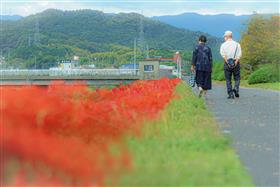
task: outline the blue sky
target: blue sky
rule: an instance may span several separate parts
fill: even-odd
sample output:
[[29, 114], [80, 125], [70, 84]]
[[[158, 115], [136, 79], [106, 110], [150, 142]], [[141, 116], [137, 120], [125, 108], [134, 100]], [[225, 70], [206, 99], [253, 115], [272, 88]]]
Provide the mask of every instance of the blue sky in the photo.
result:
[[142, 13], [146, 16], [175, 15], [186, 12], [194, 12], [202, 14], [213, 14], [228, 13], [237, 15], [248, 14], [252, 14], [253, 10], [259, 13], [275, 13], [279, 12], [279, 4], [278, 0], [207, 0], [124, 0], [122, 1], [116, 0], [49, 0], [0, 0], [0, 10], [2, 15], [6, 14], [11, 15], [16, 14], [24, 16], [37, 13], [49, 8], [53, 8], [65, 10], [90, 9], [99, 10], [107, 13], [132, 12]]

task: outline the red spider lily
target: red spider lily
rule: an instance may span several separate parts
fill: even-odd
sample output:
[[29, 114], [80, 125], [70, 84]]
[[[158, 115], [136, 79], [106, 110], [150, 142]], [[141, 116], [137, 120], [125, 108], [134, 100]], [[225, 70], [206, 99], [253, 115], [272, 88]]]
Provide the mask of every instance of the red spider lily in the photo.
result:
[[[62, 82], [55, 82], [48, 87], [32, 86], [19, 87], [13, 86], [7, 87], [0, 87], [1, 91], [1, 100], [0, 109], [2, 118], [0, 127], [0, 140], [1, 158], [2, 164], [0, 168], [5, 173], [1, 173], [1, 182], [8, 186], [13, 185], [29, 186], [33, 184], [36, 185], [61, 186], [65, 185], [60, 176], [61, 173], [71, 179], [70, 186], [87, 185], [103, 185], [105, 178], [109, 176], [115, 176], [119, 170], [131, 169], [131, 159], [125, 146], [123, 139], [127, 134], [138, 135], [145, 120], [151, 120], [157, 118], [160, 112], [172, 98], [174, 88], [179, 81], [178, 79], [163, 79], [155, 81], [136, 81], [130, 85], [117, 87], [111, 90], [103, 89], [99, 89], [92, 91], [84, 84], [78, 84], [66, 85]], [[20, 162], [18, 170], [14, 174], [14, 180], [7, 181], [4, 176], [7, 168], [11, 167], [9, 163], [10, 158], [15, 158]], [[26, 163], [30, 163], [33, 173], [31, 181], [26, 179], [26, 171], [23, 166]], [[50, 171], [48, 178], [38, 165], [42, 164]], [[117, 153], [111, 150], [112, 146], [118, 148]]]

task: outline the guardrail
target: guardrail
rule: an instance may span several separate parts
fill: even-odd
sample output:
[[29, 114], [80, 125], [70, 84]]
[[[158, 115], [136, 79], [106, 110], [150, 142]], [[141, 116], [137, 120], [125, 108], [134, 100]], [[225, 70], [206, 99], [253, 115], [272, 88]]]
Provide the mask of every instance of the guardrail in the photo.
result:
[[104, 77], [108, 76], [138, 76], [139, 74], [139, 69], [72, 69], [62, 70], [58, 69], [52, 70], [47, 69], [37, 70], [39, 69], [33, 70], [24, 69], [18, 70], [11, 70], [4, 69], [0, 70], [0, 75], [1, 77], [14, 76], [28, 76], [26, 77], [35, 76], [44, 76], [55, 77], [59, 76], [63, 77], [80, 76], [100, 76]]

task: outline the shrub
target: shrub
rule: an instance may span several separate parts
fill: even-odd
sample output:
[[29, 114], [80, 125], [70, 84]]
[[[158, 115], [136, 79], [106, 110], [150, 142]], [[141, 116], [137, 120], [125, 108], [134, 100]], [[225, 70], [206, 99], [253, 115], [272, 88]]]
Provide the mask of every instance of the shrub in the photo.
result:
[[279, 82], [280, 80], [280, 78], [279, 73], [280, 73], [279, 69], [279, 65], [272, 64], [268, 64], [266, 65], [260, 66], [260, 68], [253, 72], [248, 78], [248, 82], [249, 84], [264, 83], [275, 82]]
[[225, 79], [224, 71], [222, 71], [218, 73], [217, 78], [218, 81], [224, 81]]
[[250, 75], [250, 71], [245, 69], [244, 67], [241, 67], [241, 72], [240, 70], [241, 75], [240, 75], [242, 80], [247, 80]]
[[225, 80], [224, 71], [224, 63], [222, 62], [215, 62], [213, 63], [212, 78], [213, 80], [217, 80], [221, 81]]

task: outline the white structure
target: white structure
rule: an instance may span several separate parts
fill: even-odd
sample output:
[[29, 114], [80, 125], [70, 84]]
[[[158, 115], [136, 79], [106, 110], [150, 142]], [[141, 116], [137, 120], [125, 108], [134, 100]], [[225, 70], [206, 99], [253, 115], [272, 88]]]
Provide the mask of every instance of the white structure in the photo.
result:
[[59, 68], [64, 69], [73, 69], [74, 68], [74, 64], [70, 62], [64, 62], [60, 64]]
[[0, 64], [1, 64], [5, 62], [5, 58], [2, 56], [0, 56]]
[[162, 65], [160, 65], [160, 69], [166, 70], [170, 70], [172, 71], [176, 68], [174, 66]]
[[180, 53], [177, 51], [175, 54], [174, 58], [177, 65], [177, 77], [181, 79], [182, 77], [182, 71], [181, 73], [182, 67], [182, 59]]
[[97, 67], [93, 64], [90, 64], [86, 66], [86, 67], [93, 69]]
[[74, 56], [73, 59], [75, 61], [79, 61], [80, 59], [80, 57], [78, 56]]

